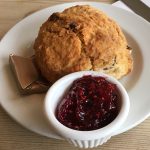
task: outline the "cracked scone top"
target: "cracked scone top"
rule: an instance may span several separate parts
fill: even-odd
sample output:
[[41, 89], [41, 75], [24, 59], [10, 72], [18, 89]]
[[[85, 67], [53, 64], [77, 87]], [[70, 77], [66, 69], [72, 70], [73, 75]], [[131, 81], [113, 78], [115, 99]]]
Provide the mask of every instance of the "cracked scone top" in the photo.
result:
[[60, 13], [53, 13], [45, 23], [41, 27], [38, 36], [35, 41], [34, 45], [36, 62], [42, 74], [48, 81], [53, 82], [64, 75], [73, 72], [84, 70], [93, 70], [103, 72], [107, 74], [111, 75], [118, 79], [127, 74], [132, 70], [132, 59], [128, 45], [124, 35], [120, 28], [116, 23], [116, 22], [109, 18], [107, 15], [100, 11], [87, 5], [82, 6], [77, 6], [71, 7], [67, 9]]

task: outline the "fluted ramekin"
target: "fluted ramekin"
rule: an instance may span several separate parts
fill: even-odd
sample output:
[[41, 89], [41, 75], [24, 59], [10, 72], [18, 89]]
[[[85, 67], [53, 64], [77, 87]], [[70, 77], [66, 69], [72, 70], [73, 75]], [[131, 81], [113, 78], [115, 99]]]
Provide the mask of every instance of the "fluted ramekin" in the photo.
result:
[[[70, 143], [71, 143], [75, 146], [82, 148], [92, 148], [102, 144], [105, 143], [124, 122], [129, 112], [130, 104], [129, 97], [125, 89], [119, 81], [112, 77], [111, 76], [93, 71], [81, 71], [79, 72], [73, 73], [65, 76], [60, 79], [51, 86], [46, 95], [45, 100], [44, 107], [45, 113], [50, 123], [57, 132], [61, 136], [65, 139]], [[78, 78], [82, 77], [85, 75], [100, 76], [104, 77], [110, 82], [116, 84], [121, 96], [120, 101], [120, 110], [117, 116], [111, 123], [104, 127], [96, 130], [88, 131], [80, 131], [69, 128], [65, 126], [57, 120], [56, 115], [55, 117], [56, 108], [64, 94], [66, 92], [73, 82], [75, 80]]]

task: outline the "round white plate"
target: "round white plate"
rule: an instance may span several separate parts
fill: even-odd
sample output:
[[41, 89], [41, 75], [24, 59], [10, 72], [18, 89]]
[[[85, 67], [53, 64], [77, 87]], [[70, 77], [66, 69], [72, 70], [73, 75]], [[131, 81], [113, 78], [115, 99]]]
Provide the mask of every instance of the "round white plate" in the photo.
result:
[[134, 14], [113, 6], [100, 3], [92, 2], [77, 2], [73, 3], [68, 3], [47, 8], [37, 12], [31, 15], [24, 19], [12, 28], [4, 37], [1, 41], [0, 46], [0, 102], [3, 107], [8, 113], [14, 119], [25, 127], [35, 132], [48, 137], [57, 138], [62, 138], [55, 133], [50, 124], [47, 120], [43, 112], [43, 102], [45, 94], [36, 94], [28, 96], [23, 96], [19, 94], [15, 80], [13, 75], [10, 69], [8, 58], [11, 53], [22, 56], [31, 56], [34, 52], [32, 47], [38, 32], [41, 25], [53, 12], [62, 11], [66, 8], [74, 5], [81, 4], [89, 4], [92, 6], [102, 10], [119, 23], [123, 30], [126, 36], [130, 46], [133, 48], [133, 52], [134, 68], [131, 74], [121, 80], [127, 91], [129, 95], [131, 103], [131, 107], [129, 115], [125, 123], [115, 134], [118, 134], [130, 129], [140, 123], [150, 115], [150, 57], [149, 59], [150, 53], [150, 24], [140, 17]]

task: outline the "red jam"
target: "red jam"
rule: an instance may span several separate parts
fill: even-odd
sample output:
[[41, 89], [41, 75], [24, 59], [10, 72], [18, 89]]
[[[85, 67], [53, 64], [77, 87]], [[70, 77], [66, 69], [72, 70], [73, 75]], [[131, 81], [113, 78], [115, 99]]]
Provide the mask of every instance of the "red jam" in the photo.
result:
[[116, 117], [118, 114], [118, 101], [120, 97], [119, 97], [118, 93], [119, 93], [118, 89], [116, 85], [108, 81], [103, 77], [96, 77], [89, 75], [88, 76], [84, 76], [74, 81], [71, 87], [57, 107], [56, 112], [56, 116], [59, 121], [64, 125], [68, 127], [76, 130], [87, 131], [98, 129], [103, 127], [107, 125], [113, 121]]

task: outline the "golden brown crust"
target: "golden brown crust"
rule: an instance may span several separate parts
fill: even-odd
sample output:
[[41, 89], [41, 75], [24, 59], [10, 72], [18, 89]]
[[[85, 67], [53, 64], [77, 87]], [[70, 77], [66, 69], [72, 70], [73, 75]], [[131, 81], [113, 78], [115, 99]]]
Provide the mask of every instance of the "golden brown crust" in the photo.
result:
[[39, 67], [43, 75], [48, 81], [52, 82], [56, 80], [62, 76], [69, 73], [82, 70], [95, 70], [103, 72], [112, 75], [118, 79], [127, 74], [132, 70], [132, 58], [130, 52], [127, 48], [127, 42], [119, 26], [102, 12], [98, 10], [87, 5], [82, 6], [76, 6], [69, 8], [65, 10], [61, 13], [56, 13], [52, 14], [48, 20], [44, 23], [40, 29], [39, 33], [34, 45], [36, 60]]

